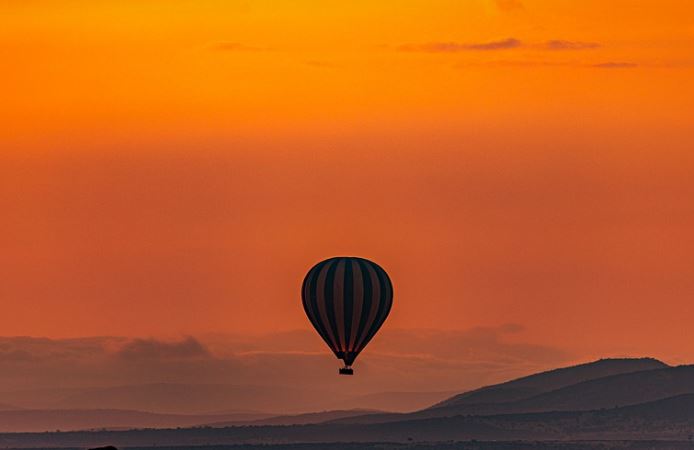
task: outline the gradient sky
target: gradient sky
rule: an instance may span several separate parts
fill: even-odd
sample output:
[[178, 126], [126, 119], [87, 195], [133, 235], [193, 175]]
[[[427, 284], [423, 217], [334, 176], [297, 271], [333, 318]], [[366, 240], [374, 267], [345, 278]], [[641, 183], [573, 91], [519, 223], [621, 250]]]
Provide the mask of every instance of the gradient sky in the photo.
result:
[[386, 327], [451, 330], [521, 324], [514, 339], [572, 349], [583, 354], [649, 354], [677, 360], [694, 360], [692, 313], [694, 294], [694, 32], [694, 6], [687, 0], [570, 0], [373, 1], [11, 0], [0, 3], [0, 124], [0, 301], [0, 334], [63, 337], [99, 335], [158, 336], [211, 333], [263, 333], [309, 328], [300, 303], [299, 286], [306, 271], [317, 261], [335, 255], [358, 255], [378, 261], [392, 276], [396, 302]]

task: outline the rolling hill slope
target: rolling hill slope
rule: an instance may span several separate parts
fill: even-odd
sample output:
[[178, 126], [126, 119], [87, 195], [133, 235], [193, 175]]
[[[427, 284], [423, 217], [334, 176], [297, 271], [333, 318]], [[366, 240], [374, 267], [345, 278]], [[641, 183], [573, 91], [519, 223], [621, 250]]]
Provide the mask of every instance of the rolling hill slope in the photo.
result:
[[[566, 410], [572, 409], [566, 396], [572, 395], [569, 390], [564, 397], [559, 396], [553, 397], [550, 393], [592, 381], [633, 373], [649, 372], [653, 370], [668, 370], [669, 366], [655, 359], [645, 358], [641, 359], [604, 359], [589, 363], [540, 373], [496, 385], [486, 387], [461, 394], [423, 410], [407, 414], [373, 414], [337, 420], [341, 423], [377, 423], [436, 417], [446, 417], [458, 415], [487, 415], [509, 413], [547, 411], [555, 409]], [[666, 391], [659, 396], [644, 397], [630, 402], [623, 401], [614, 404], [632, 404], [692, 391], [685, 390]], [[604, 407], [604, 403], [594, 405], [587, 403], [575, 409], [583, 410]], [[583, 389], [599, 389], [599, 385], [585, 385]], [[554, 407], [553, 401], [566, 407]], [[599, 399], [609, 403], [608, 397]], [[573, 396], [581, 396], [576, 391]], [[580, 400], [576, 400], [576, 404], [580, 404]]]
[[649, 402], [684, 394], [694, 393], [694, 366], [679, 366], [662, 369], [651, 370], [615, 375], [582, 382], [510, 404], [511, 408], [525, 412], [548, 411], [571, 411], [590, 410], [632, 405]]
[[240, 426], [282, 425], [298, 425], [315, 424], [365, 414], [378, 412], [379, 411], [361, 410], [335, 410], [329, 411], [292, 415], [283, 415], [255, 420], [245, 421], [231, 421], [217, 422], [205, 424], [205, 426], [217, 427]]
[[652, 358], [644, 358], [640, 359], [603, 359], [593, 362], [569, 367], [561, 368], [532, 375], [457, 395], [432, 407], [446, 407], [467, 404], [494, 403], [509, 402], [526, 398], [586, 381], [613, 375], [655, 369], [668, 368], [667, 364]]
[[49, 447], [87, 447], [93, 444], [107, 442], [118, 447], [127, 446], [206, 445], [256, 443], [386, 442], [401, 442], [418, 441], [427, 442], [489, 440], [523, 440], [527, 441], [548, 440], [564, 441], [569, 440], [671, 440], [686, 441], [694, 428], [694, 393], [632, 406], [594, 411], [553, 412], [487, 416], [462, 416], [433, 418], [367, 425], [322, 424], [318, 425], [203, 428], [64, 433], [0, 434], [0, 446], [45, 448]]

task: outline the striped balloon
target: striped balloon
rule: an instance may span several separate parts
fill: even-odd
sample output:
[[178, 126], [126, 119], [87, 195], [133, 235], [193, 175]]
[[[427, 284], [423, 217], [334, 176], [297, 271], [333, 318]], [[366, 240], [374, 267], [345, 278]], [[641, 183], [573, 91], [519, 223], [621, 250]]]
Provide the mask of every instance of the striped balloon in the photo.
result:
[[351, 257], [335, 257], [318, 263], [308, 273], [303, 281], [302, 296], [304, 309], [311, 323], [338, 358], [344, 360], [345, 366], [339, 373], [352, 374], [351, 366], [355, 359], [377, 332], [389, 314], [392, 305], [393, 291], [392, 284], [386, 272], [378, 265], [363, 258]]

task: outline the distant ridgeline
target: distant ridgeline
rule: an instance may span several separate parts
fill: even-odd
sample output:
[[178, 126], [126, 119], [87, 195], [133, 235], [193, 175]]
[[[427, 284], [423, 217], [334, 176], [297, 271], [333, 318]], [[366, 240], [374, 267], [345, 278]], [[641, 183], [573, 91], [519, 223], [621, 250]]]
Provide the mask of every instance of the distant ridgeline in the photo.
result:
[[[670, 447], [656, 445], [647, 448], [680, 448], [680, 443], [694, 439], [694, 366], [671, 367], [655, 359], [606, 359], [591, 363], [549, 371], [456, 395], [429, 408], [406, 414], [378, 413], [362, 411], [330, 412], [259, 419], [251, 425], [239, 426], [229, 423], [215, 425], [201, 423], [196, 428], [81, 432], [0, 434], [0, 447], [71, 447], [86, 448], [95, 444], [107, 442], [120, 447], [147, 446], [248, 444], [253, 443], [388, 442], [397, 443], [459, 441], [475, 440], [482, 441], [565, 441], [559, 448], [568, 448], [567, 440], [624, 440], [643, 441], [647, 440], [670, 441]], [[17, 412], [0, 412], [0, 421], [3, 415]]]

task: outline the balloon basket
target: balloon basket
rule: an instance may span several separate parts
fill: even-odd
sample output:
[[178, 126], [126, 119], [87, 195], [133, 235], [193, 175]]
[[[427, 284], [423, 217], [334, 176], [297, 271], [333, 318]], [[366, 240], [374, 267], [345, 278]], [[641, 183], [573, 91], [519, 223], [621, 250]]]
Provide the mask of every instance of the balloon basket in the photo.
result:
[[342, 375], [353, 375], [353, 369], [351, 368], [345, 367], [339, 369], [339, 374]]

